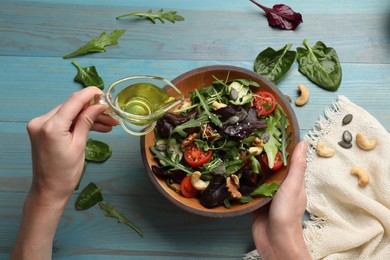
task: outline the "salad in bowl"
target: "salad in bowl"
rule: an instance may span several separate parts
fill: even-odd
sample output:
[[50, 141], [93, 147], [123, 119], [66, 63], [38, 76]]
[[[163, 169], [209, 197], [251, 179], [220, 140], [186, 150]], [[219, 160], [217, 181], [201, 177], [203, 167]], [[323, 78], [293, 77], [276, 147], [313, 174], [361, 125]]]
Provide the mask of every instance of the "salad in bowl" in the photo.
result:
[[249, 70], [232, 66], [207, 66], [185, 73], [172, 81], [187, 97], [184, 102], [165, 114], [158, 121], [154, 132], [142, 138], [141, 143], [144, 160], [149, 177], [163, 195], [180, 207], [195, 214], [213, 217], [225, 217], [241, 215], [252, 211], [269, 202], [285, 177], [289, 166], [289, 155], [299, 139], [299, 131], [297, 122], [291, 107], [283, 94], [269, 82]]

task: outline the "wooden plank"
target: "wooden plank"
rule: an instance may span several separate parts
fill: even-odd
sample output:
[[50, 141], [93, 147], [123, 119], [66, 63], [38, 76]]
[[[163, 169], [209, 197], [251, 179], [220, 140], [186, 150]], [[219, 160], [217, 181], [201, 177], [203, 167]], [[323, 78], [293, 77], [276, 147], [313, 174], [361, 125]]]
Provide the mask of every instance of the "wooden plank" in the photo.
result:
[[[76, 73], [75, 67], [69, 62], [51, 58], [0, 57], [0, 84], [7, 87], [0, 88], [0, 121], [19, 121], [26, 122], [32, 118], [47, 112], [63, 101], [73, 92], [82, 89], [81, 85], [73, 82], [73, 78]], [[327, 106], [331, 105], [338, 95], [345, 95], [377, 117], [379, 121], [383, 123], [386, 129], [390, 129], [389, 113], [382, 113], [388, 110], [390, 105], [387, 98], [390, 94], [390, 64], [357, 64], [343, 63], [343, 80], [338, 92], [329, 92], [321, 89], [306, 79], [303, 75], [298, 72], [298, 65], [295, 63], [288, 73], [277, 86], [294, 100], [297, 96], [296, 86], [300, 83], [306, 84], [311, 92], [311, 98], [308, 105], [300, 108], [293, 106], [303, 130], [310, 129], [314, 122]], [[93, 59], [93, 61], [83, 59], [78, 62], [83, 66], [95, 65], [107, 84], [123, 77], [142, 74], [157, 75], [171, 79], [187, 71], [201, 66], [217, 64], [231, 64], [252, 70], [252, 62], [230, 62], [179, 60], [166, 60], [162, 61], [148, 60], [104, 59]], [[37, 95], [39, 99], [33, 97]]]
[[[232, 13], [212, 9], [206, 10], [179, 9], [186, 18], [186, 22], [155, 24], [135, 18], [123, 19], [118, 21], [114, 18], [123, 13], [123, 7], [93, 6], [80, 6], [53, 4], [27, 4], [1, 3], [0, 8], [0, 31], [2, 35], [2, 47], [0, 51], [0, 55], [21, 56], [38, 56], [61, 57], [73, 51], [88, 42], [91, 38], [99, 36], [102, 31], [110, 32], [115, 29], [126, 29], [127, 33], [122, 36], [118, 46], [111, 46], [107, 52], [89, 55], [88, 58], [92, 59], [97, 57], [135, 59], [141, 58], [154, 59], [186, 59], [190, 57], [194, 60], [227, 60], [252, 61], [260, 51], [270, 46], [276, 49], [280, 48], [289, 42], [294, 43], [294, 47], [301, 46], [303, 39], [308, 38], [311, 43], [321, 40], [338, 51], [342, 62], [357, 62], [386, 63], [390, 60], [389, 43], [389, 37], [384, 37], [384, 31], [388, 22], [388, 15], [369, 14], [360, 15], [358, 20], [354, 14], [327, 14], [327, 19], [319, 19], [319, 13], [310, 13], [305, 15], [304, 22], [295, 32], [274, 29], [270, 28], [264, 16], [256, 10], [236, 10]], [[388, 7], [384, 1], [374, 6]], [[213, 20], [213, 26], [209, 26], [211, 16]], [[41, 16], [42, 12], [47, 13], [45, 17]]]
[[[154, 259], [159, 256], [168, 258], [179, 257], [189, 257], [195, 259], [238, 259], [245, 253], [253, 248], [250, 226], [251, 222], [251, 215], [228, 219], [214, 219], [196, 216], [179, 209], [156, 193], [153, 197], [134, 196], [130, 197], [126, 196], [105, 197], [106, 202], [112, 202], [117, 210], [126, 216], [138, 226], [144, 232], [144, 239], [127, 226], [117, 223], [115, 219], [105, 217], [104, 212], [96, 206], [86, 211], [76, 212], [73, 206], [75, 197], [72, 198], [65, 211], [57, 231], [54, 241], [54, 257], [86, 257], [122, 257], [126, 256], [137, 257], [150, 257]], [[0, 256], [9, 252], [16, 235], [24, 194], [12, 192], [1, 192], [0, 201], [2, 208], [0, 215], [2, 222], [0, 226]], [[221, 230], [226, 230], [229, 235], [221, 237]]]
[[[224, 0], [222, 4], [218, 1], [201, 0], [195, 1], [171, 0], [162, 3], [160, 0], [136, 1], [118, 0], [110, 2], [103, 0], [86, 0], [82, 1], [74, 0], [67, 0], [65, 4], [79, 6], [101, 6], [106, 7], [110, 6], [119, 7], [128, 7], [130, 12], [134, 10], [131, 8], [139, 8], [133, 11], [141, 11], [148, 8], [158, 9], [162, 8], [167, 9], [181, 9], [204, 10], [212, 10], [235, 11], [251, 9], [252, 10], [257, 10], [256, 6], [248, 1]], [[386, 13], [387, 11], [383, 7], [384, 4], [389, 3], [385, 0], [377, 0], [373, 2], [372, 0], [363, 0], [359, 1], [351, 0], [347, 0], [340, 2], [335, 2], [330, 5], [329, 2], [318, 0], [312, 0], [309, 4], [304, 1], [285, 0], [283, 3], [292, 7], [295, 11], [303, 13], [309, 13], [328, 14], [341, 13], [345, 14], [350, 13], [360, 14], [375, 13]], [[53, 0], [20, 0], [14, 1], [8, 0], [7, 2], [15, 2], [28, 4], [30, 3], [35, 4], [39, 3], [44, 5], [53, 4]], [[273, 3], [264, 2], [263, 4], [271, 8], [274, 3]]]

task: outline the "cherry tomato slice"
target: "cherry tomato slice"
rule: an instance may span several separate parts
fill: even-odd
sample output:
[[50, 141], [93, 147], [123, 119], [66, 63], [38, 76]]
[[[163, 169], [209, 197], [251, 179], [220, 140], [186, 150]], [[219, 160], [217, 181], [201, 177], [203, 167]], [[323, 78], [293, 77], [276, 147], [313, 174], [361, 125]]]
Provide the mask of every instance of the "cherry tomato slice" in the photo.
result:
[[212, 155], [212, 150], [207, 151], [203, 151], [193, 144], [192, 144], [188, 146], [187, 146], [184, 152], [184, 158], [188, 165], [192, 167], [199, 167], [203, 165], [209, 161], [211, 159]]
[[191, 183], [191, 176], [187, 176], [181, 181], [180, 188], [181, 192], [183, 196], [187, 198], [191, 198], [196, 197], [199, 192], [199, 191], [194, 188]]
[[272, 113], [275, 109], [277, 103], [275, 97], [270, 92], [264, 91], [259, 91], [254, 93], [254, 106], [256, 107], [259, 116], [266, 116]]
[[[270, 169], [273, 171], [275, 171], [280, 169], [284, 164], [281, 158], [282, 157], [282, 153], [279, 151], [278, 151], [275, 157], [274, 164], [273, 168]], [[263, 156], [261, 156], [263, 161], [268, 165], [268, 159], [266, 154], [265, 153], [261, 155]]]

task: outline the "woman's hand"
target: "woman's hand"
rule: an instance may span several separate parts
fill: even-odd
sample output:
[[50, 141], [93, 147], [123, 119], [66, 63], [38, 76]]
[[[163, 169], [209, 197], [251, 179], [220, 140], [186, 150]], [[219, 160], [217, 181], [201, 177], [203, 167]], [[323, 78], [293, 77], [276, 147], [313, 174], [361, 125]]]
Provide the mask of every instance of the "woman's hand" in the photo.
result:
[[39, 202], [50, 206], [50, 203], [66, 203], [80, 179], [84, 163], [85, 156], [84, 151], [89, 131], [94, 130], [102, 132], [107, 132], [111, 130], [114, 125], [118, 124], [117, 120], [103, 113], [107, 109], [107, 105], [98, 104], [90, 106], [89, 102], [94, 96], [103, 93], [97, 88], [91, 86], [71, 95], [66, 102], [46, 114], [36, 118], [30, 121], [27, 126], [27, 130], [30, 138], [32, 149], [33, 171], [33, 180], [31, 188], [31, 192]]
[[89, 101], [94, 99], [95, 95], [101, 95], [102, 91], [95, 87], [88, 87], [71, 95], [68, 100], [51, 111], [30, 121], [26, 127], [31, 141], [32, 153], [33, 177], [30, 191], [25, 201], [21, 223], [11, 259], [50, 259], [54, 235], [60, 218], [66, 205], [80, 178], [83, 169], [85, 157], [85, 147], [89, 131], [93, 130], [101, 132], [111, 131], [112, 127], [118, 124], [118, 120], [104, 114], [108, 106], [99, 104], [90, 106]]
[[253, 237], [257, 250], [263, 259], [311, 259], [303, 239], [302, 228], [302, 220], [306, 205], [307, 200], [305, 190], [304, 175], [306, 168], [306, 152], [307, 148], [305, 143], [301, 142], [296, 147], [293, 153], [290, 167], [288, 175], [275, 195], [269, 207], [262, 208], [254, 212], [252, 228]]

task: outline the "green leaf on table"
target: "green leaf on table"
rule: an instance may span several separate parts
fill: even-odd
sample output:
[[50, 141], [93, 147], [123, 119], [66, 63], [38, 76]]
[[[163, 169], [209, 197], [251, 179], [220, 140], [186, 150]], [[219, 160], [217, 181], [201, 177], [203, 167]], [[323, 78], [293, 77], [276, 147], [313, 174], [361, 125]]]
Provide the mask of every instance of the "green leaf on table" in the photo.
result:
[[101, 192], [102, 188], [103, 187], [97, 186], [94, 182], [90, 182], [81, 192], [76, 200], [75, 204], [75, 208], [78, 210], [85, 210], [90, 208], [99, 202], [103, 201], [103, 196]]
[[104, 89], [104, 83], [103, 79], [99, 76], [95, 66], [81, 67], [77, 62], [73, 61], [71, 63], [77, 68], [78, 72], [74, 79], [74, 81], [78, 82], [84, 85], [84, 87], [95, 86], [102, 90]]
[[94, 38], [89, 42], [85, 45], [81, 47], [77, 50], [71, 53], [64, 56], [63, 58], [65, 59], [93, 52], [106, 52], [105, 47], [107, 46], [116, 45], [118, 44], [118, 40], [125, 32], [125, 30], [114, 30], [108, 35], [107, 36], [106, 32], [102, 32], [100, 36], [98, 38]]
[[143, 232], [135, 225], [122, 214], [116, 211], [116, 209], [109, 203], [104, 204], [104, 203], [100, 202], [99, 205], [100, 209], [101, 209], [107, 212], [106, 213], [105, 216], [110, 217], [116, 218], [120, 224], [121, 223], [125, 224], [128, 226], [138, 233], [142, 238], [143, 236]]
[[291, 51], [290, 49], [293, 43], [286, 44], [282, 49], [276, 51], [269, 47], [258, 54], [255, 60], [254, 65], [254, 71], [261, 76], [265, 77], [267, 79], [271, 82], [275, 84], [284, 76], [291, 67], [294, 62], [296, 58], [296, 51]]
[[323, 42], [319, 41], [313, 47], [309, 45], [306, 39], [303, 42], [307, 49], [300, 47], [297, 48], [299, 67], [299, 71], [320, 87], [326, 90], [331, 91], [336, 91], [341, 84], [342, 76], [342, 68], [337, 54], [335, 49], [326, 46]]
[[139, 12], [135, 12], [118, 16], [118, 17], [115, 18], [118, 19], [129, 16], [134, 16], [143, 17], [148, 19], [155, 24], [158, 19], [161, 23], [165, 23], [164, 19], [165, 20], [170, 21], [168, 22], [174, 23], [177, 21], [183, 21], [185, 20], [183, 16], [177, 14], [177, 11], [172, 11], [166, 12], [164, 13], [163, 9], [161, 9], [155, 13], [153, 13], [151, 9], [145, 13]]
[[256, 196], [264, 195], [262, 196], [272, 197], [277, 190], [279, 189], [280, 185], [281, 184], [275, 183], [264, 183], [257, 188], [249, 195], [253, 197]]
[[85, 160], [90, 161], [99, 162], [103, 162], [110, 158], [110, 157], [112, 153], [112, 148], [107, 144], [101, 141], [95, 140], [90, 138], [87, 141], [85, 149]]

